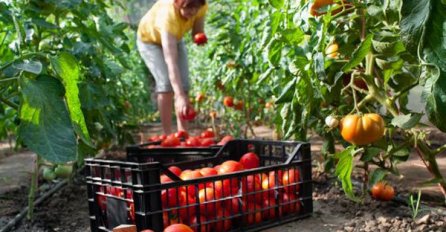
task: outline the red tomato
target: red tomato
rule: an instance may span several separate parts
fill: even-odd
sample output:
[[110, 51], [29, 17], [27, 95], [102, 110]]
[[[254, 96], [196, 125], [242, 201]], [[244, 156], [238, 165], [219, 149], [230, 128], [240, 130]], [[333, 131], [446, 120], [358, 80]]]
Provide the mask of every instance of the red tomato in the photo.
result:
[[135, 211], [134, 204], [135, 203], [131, 202], [127, 204], [129, 204], [129, 218], [131, 222], [135, 222]]
[[114, 196], [120, 197], [124, 197], [124, 194], [121, 187], [107, 186], [106, 189], [108, 194], [110, 194]]
[[182, 171], [179, 167], [175, 166], [171, 166], [167, 169], [176, 175], [179, 176], [181, 175]]
[[217, 221], [213, 224], [214, 231], [219, 232], [225, 232], [230, 230], [232, 226], [231, 215], [232, 215], [228, 210], [224, 209], [222, 210], [217, 211], [216, 218]]
[[259, 204], [262, 203], [263, 198], [262, 189], [262, 188], [259, 175], [250, 175], [242, 178], [242, 190], [244, 198], [246, 202]]
[[174, 134], [174, 136], [180, 139], [182, 138], [187, 139], [189, 136], [188, 132], [183, 130], [180, 130]]
[[[262, 203], [263, 209], [265, 209], [266, 210], [262, 211], [262, 218], [265, 219], [271, 219], [282, 216], [282, 207], [277, 207], [280, 206], [276, 203], [276, 199], [273, 197], [269, 197], [271, 198], [265, 198]], [[278, 213], [277, 211], [278, 209]]]
[[160, 141], [161, 141], [167, 138], [167, 135], [163, 134], [159, 136], [158, 139]]
[[196, 117], [197, 113], [193, 108], [188, 108], [186, 113], [181, 115], [181, 118], [184, 120], [192, 120]]
[[223, 174], [235, 172], [244, 170], [244, 166], [239, 162], [233, 160], [229, 160], [224, 162], [220, 165], [219, 171], [218, 169], [219, 173], [219, 174]]
[[224, 208], [230, 212], [233, 215], [239, 214], [242, 207], [243, 202], [241, 198], [239, 197], [232, 197], [229, 199], [224, 201]]
[[392, 186], [380, 181], [381, 182], [378, 182], [374, 185], [373, 186], [371, 190], [372, 195], [374, 198], [379, 200], [386, 201], [392, 200], [395, 194], [394, 188]]
[[105, 195], [97, 194], [97, 204], [103, 212], [104, 211], [106, 210], [107, 203], [106, 205], [106, 197]]
[[213, 183], [208, 183], [207, 186], [214, 188], [216, 193], [224, 197], [236, 195], [239, 191], [239, 184], [237, 178], [234, 178], [230, 179], [226, 179], [218, 181], [216, 181]]
[[160, 177], [160, 183], [167, 183], [172, 182], [172, 179], [166, 175], [164, 174], [163, 173]]
[[200, 174], [201, 172], [202, 176], [211, 176], [216, 175], [218, 174], [217, 170], [213, 169], [215, 168], [210, 167], [207, 167], [200, 169]]
[[176, 207], [180, 205], [184, 205], [186, 201], [186, 194], [183, 187], [182, 189], [181, 186], [177, 191], [177, 188], [170, 188], [166, 190], [162, 190], [161, 195], [162, 205], [165, 207]]
[[223, 102], [223, 104], [227, 107], [232, 107], [234, 106], [233, 97], [229, 96], [225, 96]]
[[186, 141], [186, 146], [189, 147], [196, 147], [200, 146], [200, 139], [196, 137], [189, 137]]
[[[180, 177], [183, 180], [189, 180], [196, 179], [202, 177], [203, 177], [199, 170], [192, 170], [194, 171], [186, 172], [186, 173], [183, 171]], [[185, 186], [187, 190], [188, 194], [188, 196], [195, 196], [195, 186], [193, 185], [187, 185], [189, 186]], [[199, 189], [200, 189], [204, 188], [204, 184], [199, 184]]]
[[181, 144], [180, 139], [174, 136], [169, 136], [161, 142], [161, 146], [164, 147], [172, 147], [179, 146]]
[[206, 223], [208, 222], [205, 216], [200, 215], [200, 221], [201, 227], [199, 227], [198, 222], [198, 217], [196, 216], [192, 217], [189, 224], [190, 224], [192, 229], [196, 232], [211, 232], [212, 230], [211, 225], [210, 223]]
[[188, 225], [177, 223], [179, 224], [174, 224], [170, 225], [164, 229], [164, 232], [193, 232], [193, 231]]
[[214, 145], [215, 143], [213, 138], [202, 138], [200, 141], [200, 145], [204, 147], [208, 147]]
[[205, 45], [203, 44], [207, 43], [207, 38], [205, 34], [203, 33], [196, 33], [194, 36], [194, 43], [196, 43], [198, 45]]
[[298, 183], [299, 183], [300, 180], [299, 179], [300, 177], [299, 170], [295, 168], [290, 168], [292, 169], [286, 170], [284, 172], [282, 178], [282, 183], [284, 187], [285, 185], [285, 191], [289, 194], [295, 194], [299, 191], [300, 187]]
[[259, 167], [260, 163], [260, 159], [257, 154], [256, 154], [252, 152], [249, 152], [245, 154], [240, 158], [240, 162], [244, 167], [246, 169], [256, 168]]
[[152, 136], [147, 140], [150, 142], [155, 142], [160, 141], [160, 139], [158, 135], [154, 135]]
[[[271, 171], [267, 174], [263, 174], [262, 177], [262, 188], [264, 191], [264, 197], [267, 198], [274, 196], [275, 191], [279, 191], [274, 188], [281, 186], [282, 184], [282, 178], [283, 174], [282, 170], [278, 170], [277, 172], [275, 171]], [[277, 176], [278, 183], [276, 180], [276, 174]]]
[[183, 207], [181, 209], [180, 207], [179, 214], [182, 221], [189, 224], [191, 218], [196, 216], [196, 204], [197, 202], [195, 196], [189, 196], [184, 204], [181, 205], [179, 205]]
[[200, 137], [203, 138], [214, 138], [215, 136], [215, 134], [212, 129], [211, 130], [210, 128], [206, 130], [201, 133]]
[[247, 213], [248, 214], [244, 215], [242, 219], [244, 224], [249, 225], [260, 223], [262, 220], [262, 214], [260, 210], [262, 209], [261, 205], [255, 204], [248, 204], [244, 203], [243, 206], [243, 213]]
[[200, 190], [199, 189], [198, 197], [199, 195], [200, 211], [202, 214], [209, 216], [215, 216], [215, 213], [221, 210], [221, 201], [217, 201], [221, 196], [216, 193], [213, 188], [205, 188]]
[[221, 145], [222, 146], [226, 144], [228, 142], [234, 139], [231, 135], [227, 135], [225, 136], [219, 141], [217, 145]]
[[284, 214], [289, 214], [296, 213], [300, 212], [301, 207], [301, 203], [297, 196], [293, 194], [289, 195], [286, 193], [284, 193], [281, 199], [280, 198], [282, 210]]

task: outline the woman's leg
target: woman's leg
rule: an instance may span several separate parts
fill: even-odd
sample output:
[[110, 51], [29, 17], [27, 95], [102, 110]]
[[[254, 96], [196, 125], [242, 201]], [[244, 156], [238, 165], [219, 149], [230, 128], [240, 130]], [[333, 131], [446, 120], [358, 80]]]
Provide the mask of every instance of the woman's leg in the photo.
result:
[[172, 133], [172, 117], [173, 97], [174, 96], [173, 92], [166, 92], [164, 93], [158, 93], [157, 96], [158, 109], [159, 109], [162, 127], [165, 134], [167, 135]]
[[[189, 79], [189, 74], [188, 59], [186, 45], [185, 47], [184, 41], [180, 41], [178, 44], [178, 64], [180, 71], [182, 81], [184, 90], [188, 93], [190, 88]], [[188, 127], [188, 122], [185, 120], [183, 120], [179, 112], [176, 111], [177, 125], [177, 129], [178, 131], [182, 130], [186, 131]]]

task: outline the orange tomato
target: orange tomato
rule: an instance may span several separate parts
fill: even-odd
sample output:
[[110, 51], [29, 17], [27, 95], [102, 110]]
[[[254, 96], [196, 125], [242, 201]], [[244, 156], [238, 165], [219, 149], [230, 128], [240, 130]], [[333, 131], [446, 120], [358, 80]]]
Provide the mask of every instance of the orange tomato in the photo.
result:
[[395, 192], [393, 187], [383, 182], [378, 182], [372, 187], [371, 191], [372, 195], [375, 199], [385, 201], [389, 201], [393, 199], [394, 198]]
[[170, 225], [164, 229], [164, 232], [193, 232], [193, 230], [188, 226], [184, 224], [178, 223], [179, 224], [174, 224]]
[[234, 102], [232, 101], [234, 101], [233, 97], [229, 96], [225, 96], [223, 102], [224, 105], [228, 107], [232, 107], [234, 106]]
[[364, 145], [372, 143], [378, 140], [383, 137], [384, 133], [385, 126], [383, 118], [379, 115], [375, 113], [367, 113], [369, 114], [359, 115], [355, 114], [351, 115], [348, 115], [341, 119], [340, 124], [340, 129], [343, 139], [355, 145]]

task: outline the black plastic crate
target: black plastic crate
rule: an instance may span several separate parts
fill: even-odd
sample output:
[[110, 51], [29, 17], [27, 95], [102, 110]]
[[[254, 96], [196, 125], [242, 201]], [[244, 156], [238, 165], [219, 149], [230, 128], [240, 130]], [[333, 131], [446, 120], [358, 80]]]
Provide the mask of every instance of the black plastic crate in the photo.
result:
[[[119, 224], [136, 224], [138, 230], [149, 229], [156, 231], [162, 231], [167, 223], [187, 223], [197, 231], [256, 231], [271, 227], [301, 218], [310, 216], [313, 210], [312, 199], [311, 161], [310, 144], [306, 143], [284, 141], [234, 140], [229, 142], [214, 155], [197, 159], [184, 161], [183, 157], [177, 158], [173, 157], [173, 163], [163, 163], [155, 161], [147, 163], [128, 162], [93, 159], [86, 159], [88, 192], [91, 227], [91, 231], [109, 231]], [[260, 167], [227, 174], [205, 177], [184, 181], [168, 170], [168, 166], [175, 165], [184, 170], [215, 166], [229, 160], [239, 160], [241, 156], [248, 152], [255, 152], [260, 158]], [[159, 176], [163, 174], [171, 178], [174, 182], [162, 183]], [[135, 210], [134, 221], [130, 215], [132, 206]], [[299, 178], [289, 181], [293, 175]], [[290, 177], [287, 182], [284, 176]], [[106, 204], [101, 205], [105, 198]]]
[[218, 151], [223, 147], [219, 145], [215, 145], [207, 147], [149, 147], [155, 145], [159, 145], [162, 143], [159, 141], [155, 142], [149, 142], [147, 143], [128, 146], [126, 148], [127, 156], [127, 160], [130, 161], [139, 163], [150, 162], [156, 162], [167, 163], [200, 159], [216, 155]]

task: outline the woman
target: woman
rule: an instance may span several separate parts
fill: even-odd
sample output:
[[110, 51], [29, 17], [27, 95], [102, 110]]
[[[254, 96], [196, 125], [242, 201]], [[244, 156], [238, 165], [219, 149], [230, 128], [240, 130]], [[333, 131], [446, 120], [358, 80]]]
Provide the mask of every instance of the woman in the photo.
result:
[[172, 130], [172, 107], [174, 101], [177, 121], [177, 130], [187, 130], [187, 122], [183, 119], [182, 115], [186, 115], [192, 108], [188, 98], [189, 85], [187, 53], [182, 37], [190, 30], [193, 36], [199, 33], [204, 33], [204, 17], [208, 7], [206, 0], [158, 0], [141, 20], [138, 29], [138, 38], [137, 45], [140, 53], [145, 62], [155, 79], [158, 107], [160, 114], [163, 129], [165, 134], [171, 134]]

